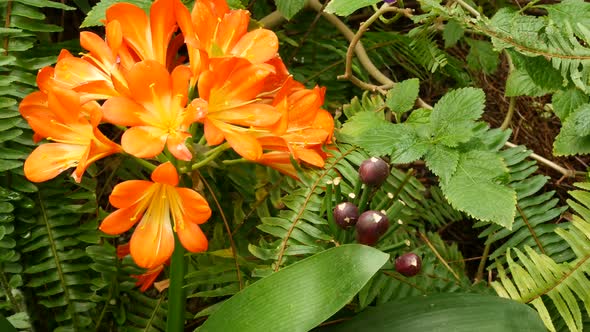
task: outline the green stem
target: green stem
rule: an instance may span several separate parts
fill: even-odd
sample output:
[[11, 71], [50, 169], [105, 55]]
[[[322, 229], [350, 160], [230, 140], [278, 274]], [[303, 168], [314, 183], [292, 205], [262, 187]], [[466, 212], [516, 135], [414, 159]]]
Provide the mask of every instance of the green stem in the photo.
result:
[[215, 159], [222, 153], [226, 150], [230, 148], [229, 142], [228, 144], [227, 142], [211, 150], [204, 154], [205, 158], [196, 163], [192, 165], [191, 170], [196, 170], [202, 167], [207, 165], [210, 162]]
[[184, 256], [185, 250], [179, 240], [177, 235], [175, 233], [175, 248], [171, 258], [170, 275], [170, 284], [168, 294], [168, 307], [167, 326], [166, 331], [171, 332], [184, 331], [185, 310], [186, 293], [183, 287], [186, 264]]
[[144, 159], [129, 155], [129, 156], [133, 157], [136, 162], [148, 170], [151, 171], [155, 170], [156, 167], [157, 166]]

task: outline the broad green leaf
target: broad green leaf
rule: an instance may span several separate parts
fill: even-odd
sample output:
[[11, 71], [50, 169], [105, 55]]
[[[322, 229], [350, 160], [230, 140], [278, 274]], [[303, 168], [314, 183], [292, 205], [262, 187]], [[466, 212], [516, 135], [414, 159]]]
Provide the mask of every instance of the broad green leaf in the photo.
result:
[[545, 89], [541, 87], [537, 86], [530, 76], [524, 70], [514, 69], [508, 76], [505, 87], [505, 94], [507, 97], [524, 96], [522, 95], [531, 96], [542, 96], [551, 93], [551, 90]]
[[96, 4], [88, 14], [82, 23], [80, 27], [85, 28], [93, 26], [103, 26], [102, 20], [106, 18], [105, 17], [106, 10], [112, 5], [120, 2], [124, 2], [133, 4], [147, 11], [148, 11], [153, 1], [151, 0], [127, 0], [123, 1], [119, 0], [102, 0]]
[[526, 304], [496, 296], [466, 293], [444, 293], [426, 296], [411, 297], [369, 308], [348, 321], [321, 329], [317, 332], [380, 332], [384, 331], [395, 332], [436, 332], [475, 332], [524, 331], [537, 332], [546, 330], [537, 312]]
[[359, 0], [355, 1], [345, 0], [331, 0], [326, 7], [324, 11], [328, 13], [332, 13], [341, 16], [347, 16], [351, 14], [357, 10], [361, 8], [368, 7], [381, 1], [379, 0]]
[[344, 123], [342, 127], [337, 134], [341, 135], [341, 139], [347, 142], [355, 143], [356, 139], [361, 136], [365, 132], [370, 129], [381, 124], [387, 123], [383, 118], [382, 113], [368, 112], [359, 112], [354, 115]]
[[397, 83], [392, 89], [388, 91], [386, 99], [386, 104], [390, 110], [396, 113], [398, 120], [400, 119], [402, 114], [412, 109], [416, 100], [418, 96], [419, 90], [419, 81], [417, 78], [413, 78]]
[[555, 93], [552, 97], [552, 101], [553, 109], [555, 113], [563, 123], [567, 118], [568, 116], [580, 106], [588, 102], [589, 98], [585, 93], [580, 90], [576, 88], [571, 88], [567, 90], [561, 90]]
[[302, 10], [305, 4], [305, 0], [275, 0], [276, 5], [278, 10], [283, 14], [283, 16], [289, 20], [294, 16], [300, 11]]
[[456, 170], [460, 155], [458, 151], [442, 145], [432, 145], [428, 150], [424, 157], [426, 165], [434, 174], [438, 176], [441, 182], [446, 183], [454, 173]]
[[452, 47], [463, 37], [464, 33], [464, 28], [457, 20], [451, 19], [447, 23], [444, 27], [443, 31], [442, 36], [444, 40], [444, 47], [447, 48]]
[[581, 154], [585, 154], [590, 153], [590, 104], [583, 104], [567, 117], [563, 124], [560, 132], [554, 142], [553, 151], [555, 155], [559, 156]]
[[494, 50], [492, 44], [488, 41], [484, 40], [466, 39], [466, 40], [470, 47], [470, 49], [466, 59], [469, 67], [475, 70], [480, 70], [487, 74], [493, 74], [496, 70], [498, 66], [499, 62], [499, 53]]
[[507, 228], [511, 229], [515, 214], [516, 196], [515, 190], [501, 183], [500, 180], [505, 177], [508, 170], [502, 158], [493, 152], [481, 151], [470, 151], [460, 156], [456, 171], [446, 184], [441, 182], [441, 188], [445, 196], [454, 208], [464, 212], [479, 220], [493, 222]]
[[508, 77], [506, 85], [506, 96], [517, 96], [521, 95], [540, 96], [557, 91], [562, 89], [563, 79], [560, 72], [552, 66], [552, 64], [544, 58], [539, 56], [535, 57], [528, 57], [512, 51], [508, 51], [514, 65], [515, 69]]
[[429, 143], [423, 140], [412, 126], [405, 124], [400, 124], [382, 123], [367, 130], [356, 139], [356, 143], [362, 148], [374, 156], [391, 155], [391, 163], [409, 163], [421, 158], [425, 153]]
[[573, 22], [577, 23], [572, 25], [575, 33], [578, 38], [585, 38], [584, 32], [580, 28], [577, 24], [590, 28], [590, 3], [588, 3], [583, 0], [564, 0], [549, 6], [543, 6], [547, 11], [548, 17], [559, 25], [568, 22]]
[[350, 244], [332, 248], [300, 261], [254, 283], [229, 299], [220, 306], [198, 330], [199, 332], [212, 331], [238, 331], [242, 332], [279, 331], [308, 331], [327, 319], [348, 303], [389, 258], [387, 254], [373, 248], [356, 244]]
[[454, 147], [461, 143], [467, 142], [472, 137], [475, 124], [475, 120], [479, 119], [484, 110], [485, 102], [485, 94], [481, 89], [469, 88], [463, 88], [461, 89], [453, 90], [444, 95], [434, 106], [431, 116], [431, 126], [433, 134], [433, 139], [435, 143], [442, 144], [450, 147]]

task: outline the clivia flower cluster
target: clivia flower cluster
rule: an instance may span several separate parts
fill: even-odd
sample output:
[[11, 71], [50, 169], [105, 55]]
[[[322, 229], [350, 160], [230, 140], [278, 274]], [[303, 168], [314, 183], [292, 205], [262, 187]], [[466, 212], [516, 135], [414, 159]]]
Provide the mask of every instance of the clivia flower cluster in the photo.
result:
[[[230, 10], [225, 0], [197, 0], [191, 12], [178, 0], [156, 0], [151, 7], [149, 16], [141, 9], [129, 3], [114, 4], [105, 12], [105, 39], [91, 32], [80, 33], [81, 46], [87, 51], [79, 57], [62, 50], [55, 66], [41, 69], [37, 77], [39, 90], [24, 98], [19, 109], [35, 133], [35, 141], [48, 141], [36, 148], [25, 162], [24, 170], [27, 178], [35, 182], [46, 181], [71, 168], [73, 178], [79, 183], [88, 166], [97, 160], [119, 152], [152, 161], [169, 159], [152, 170], [151, 180], [129, 180], [116, 185], [109, 199], [116, 210], [102, 222], [100, 229], [109, 234], [120, 234], [136, 226], [130, 242], [130, 254], [139, 266], [149, 269], [158, 268], [169, 259], [174, 249], [174, 231], [187, 251], [196, 252], [207, 250], [208, 241], [198, 225], [210, 219], [211, 211], [206, 200], [193, 189], [178, 187], [179, 177], [174, 160], [196, 162], [192, 146], [194, 126], [202, 126], [206, 143], [215, 146], [225, 142], [244, 159], [272, 167], [288, 175], [297, 177], [291, 159], [322, 168], [325, 157], [321, 147], [332, 139], [333, 119], [322, 107], [325, 90], [319, 87], [308, 89], [291, 77], [278, 54], [278, 39], [272, 31], [261, 28], [248, 31], [250, 13], [244, 10]], [[110, 123], [124, 130], [118, 144], [98, 127], [104, 123]]]

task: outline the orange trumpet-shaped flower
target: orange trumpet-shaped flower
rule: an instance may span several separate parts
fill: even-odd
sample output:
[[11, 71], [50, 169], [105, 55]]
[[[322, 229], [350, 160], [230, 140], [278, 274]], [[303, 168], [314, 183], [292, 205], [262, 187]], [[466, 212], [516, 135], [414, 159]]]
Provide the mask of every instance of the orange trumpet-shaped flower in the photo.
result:
[[[162, 271], [163, 271], [165, 263], [167, 266], [169, 264], [169, 260], [162, 264], [150, 269], [144, 273], [137, 275], [130, 275], [137, 280], [135, 286], [140, 287], [140, 291], [144, 292], [153, 285], [155, 281]], [[129, 242], [121, 245], [118, 245], [116, 250], [118, 258], [121, 259], [130, 254], [130, 246]]]
[[110, 203], [119, 209], [105, 218], [100, 226], [101, 230], [108, 234], [121, 234], [137, 224], [130, 241], [130, 253], [137, 265], [144, 268], [151, 269], [164, 264], [171, 256], [174, 249], [174, 239], [173, 230], [177, 233], [181, 243], [189, 252], [198, 252], [206, 250], [208, 246], [208, 241], [198, 225], [207, 221], [211, 215], [211, 211], [206, 200], [193, 189], [177, 187], [179, 179], [177, 171], [171, 163], [167, 162], [157, 167], [153, 172], [151, 178], [153, 182], [142, 180], [134, 180], [126, 181], [115, 186], [109, 198]]
[[246, 59], [252, 63], [264, 63], [276, 57], [278, 50], [278, 39], [273, 31], [266, 29], [258, 29], [248, 32], [250, 17], [249, 11], [243, 10], [230, 10], [225, 0], [196, 0], [191, 14], [181, 1], [175, 1], [175, 10], [178, 23], [184, 35], [189, 53], [189, 57], [193, 74], [193, 84], [202, 70], [205, 70], [208, 59], [220, 57], [238, 57]]
[[271, 126], [281, 118], [282, 112], [276, 107], [263, 102], [259, 97], [265, 85], [265, 78], [273, 72], [274, 67], [267, 64], [252, 64], [246, 60], [239, 58], [227, 58], [214, 61], [210, 70], [203, 73], [198, 83], [199, 98], [195, 99], [188, 108], [191, 112], [196, 114], [197, 120], [204, 123], [204, 134], [209, 145], [218, 145], [225, 139], [236, 152], [246, 159], [251, 160], [257, 160], [262, 154], [262, 148], [254, 136], [258, 132], [268, 132]]
[[174, 32], [177, 28], [174, 11], [175, 4], [179, 0], [157, 0], [151, 5], [149, 19], [144, 10], [132, 4], [126, 3], [118, 3], [109, 7], [106, 12], [106, 25], [116, 22], [120, 24], [122, 41], [133, 51], [139, 60], [154, 60], [167, 67], [168, 53], [168, 47]]
[[147, 60], [135, 64], [127, 73], [126, 77], [131, 97], [113, 97], [105, 101], [102, 108], [105, 120], [114, 124], [133, 127], [126, 130], [121, 139], [121, 145], [125, 151], [139, 158], [149, 158], [157, 156], [167, 146], [168, 150], [177, 158], [183, 160], [191, 160], [192, 154], [185, 144], [185, 140], [190, 136], [188, 129], [191, 124], [197, 120], [193, 110], [184, 108], [187, 102], [188, 86], [190, 71], [187, 67], [177, 66], [170, 75], [162, 64], [152, 60]]
[[72, 175], [76, 182], [80, 182], [83, 174], [88, 166], [97, 160], [122, 150], [120, 147], [102, 134], [97, 127], [101, 119], [102, 114], [97, 103], [88, 103], [81, 107], [79, 95], [73, 91], [55, 88], [46, 95], [41, 92], [33, 93], [24, 98], [19, 108], [20, 113], [27, 121], [36, 134], [37, 139], [46, 138], [53, 143], [42, 144], [31, 153], [25, 162], [24, 167], [25, 176], [32, 182], [41, 182], [51, 179], [67, 169], [73, 167], [77, 167]]

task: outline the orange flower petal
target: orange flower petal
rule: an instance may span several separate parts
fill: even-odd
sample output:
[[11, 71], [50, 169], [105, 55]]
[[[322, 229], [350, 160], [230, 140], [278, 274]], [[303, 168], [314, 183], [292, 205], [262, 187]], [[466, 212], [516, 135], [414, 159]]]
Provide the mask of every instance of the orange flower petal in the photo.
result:
[[143, 180], [130, 180], [117, 184], [113, 189], [109, 197], [109, 201], [114, 207], [119, 208], [126, 208], [135, 204], [140, 200], [145, 193], [153, 184], [152, 182]]
[[321, 155], [319, 155], [316, 151], [308, 149], [295, 149], [294, 152], [294, 157], [307, 163], [318, 167], [324, 167], [325, 162]]
[[180, 160], [190, 161], [192, 158], [192, 153], [188, 148], [185, 142], [187, 138], [191, 136], [189, 133], [183, 132], [176, 132], [176, 134], [170, 134], [167, 139], [167, 147], [171, 154], [175, 157]]
[[133, 127], [126, 130], [121, 139], [121, 144], [124, 151], [139, 158], [151, 158], [156, 156], [163, 151], [168, 134], [159, 128], [143, 126], [136, 126], [138, 127]]
[[208, 241], [205, 235], [197, 224], [191, 223], [184, 223], [184, 227], [178, 227], [176, 231], [179, 239], [185, 249], [186, 248], [189, 252], [200, 252], [208, 250]]
[[[249, 12], [245, 10], [233, 10], [226, 14], [225, 14], [218, 24], [216, 36], [214, 42], [218, 48], [224, 52], [218, 56], [226, 55], [231, 50], [230, 48], [234, 46], [247, 31], [250, 18]], [[263, 47], [267, 47], [265, 44]]]
[[174, 238], [172, 226], [169, 220], [160, 220], [150, 219], [148, 220], [144, 218], [135, 229], [130, 241], [130, 249], [131, 255], [138, 266], [150, 269], [165, 263], [170, 257], [174, 250]]
[[177, 171], [175, 167], [169, 161], [160, 165], [152, 172], [151, 179], [156, 183], [160, 183], [170, 185], [174, 187], [178, 185], [179, 180], [179, 176]]
[[209, 119], [205, 119], [204, 124], [204, 135], [209, 146], [214, 146], [220, 144], [224, 141], [225, 137], [223, 132], [210, 120]]
[[150, 9], [151, 46], [153, 47], [154, 60], [155, 60], [165, 65], [167, 57], [167, 48], [173, 33], [174, 33], [176, 26], [176, 21], [174, 13], [174, 9], [176, 0], [156, 0], [152, 5]]
[[103, 120], [117, 125], [128, 126], [137, 126], [143, 124], [143, 123], [137, 115], [145, 112], [143, 106], [126, 97], [112, 97], [105, 101], [102, 107], [103, 116]]
[[242, 36], [242, 37], [233, 48], [231, 52], [232, 55], [248, 59], [251, 63], [263, 63], [273, 58], [277, 55], [279, 43], [276, 34], [270, 30], [264, 29], [258, 29], [249, 32]]
[[46, 181], [55, 177], [67, 169], [77, 165], [79, 161], [86, 151], [86, 147], [81, 145], [76, 145], [57, 143], [47, 143], [39, 146], [29, 155], [24, 164], [24, 172], [27, 179], [33, 182], [41, 182]]
[[255, 160], [259, 159], [262, 155], [262, 147], [255, 138], [247, 134], [235, 133], [227, 130], [224, 134], [227, 141], [232, 148], [233, 149], [244, 158], [248, 160]]
[[152, 286], [155, 281], [164, 268], [164, 267], [165, 266], [161, 265], [159, 266], [151, 269], [147, 271], [147, 272], [140, 275], [133, 275], [131, 276], [137, 279], [137, 281], [135, 285], [139, 287], [140, 285], [140, 291], [143, 292], [147, 290], [150, 286]]
[[281, 113], [276, 110], [276, 108], [271, 105], [256, 103], [246, 105], [221, 111], [215, 112], [215, 120], [239, 125], [248, 127], [251, 126], [256, 126], [260, 127], [265, 126], [270, 126], [276, 123], [281, 117]]
[[123, 233], [127, 231], [140, 220], [141, 216], [136, 214], [136, 206], [129, 206], [131, 207], [119, 209], [113, 212], [106, 217], [102, 222], [99, 228], [102, 231], [107, 234], [113, 235], [117, 235]]
[[154, 98], [161, 98], [164, 96], [170, 96], [171, 81], [170, 76], [165, 66], [155, 61], [147, 60], [135, 64], [127, 74], [126, 76], [130, 91], [134, 99], [139, 103], [144, 105], [149, 103], [153, 103]]
[[119, 21], [124, 39], [139, 56], [143, 59], [154, 59], [153, 49], [150, 47], [151, 41], [148, 18], [145, 12], [137, 6], [127, 3], [118, 3], [111, 6], [106, 10], [106, 25], [113, 21]]
[[[80, 45], [91, 53], [92, 57], [98, 60], [99, 64], [115, 64], [116, 58], [111, 49], [106, 43], [104, 39], [95, 34], [91, 32], [86, 31], [82, 31], [80, 34]], [[107, 39], [110, 41], [112, 39]]]
[[183, 210], [183, 220], [187, 223], [201, 224], [206, 222], [210, 217], [212, 212], [207, 202], [200, 194], [193, 190], [188, 188], [176, 188], [176, 192], [177, 191], [182, 201]]

